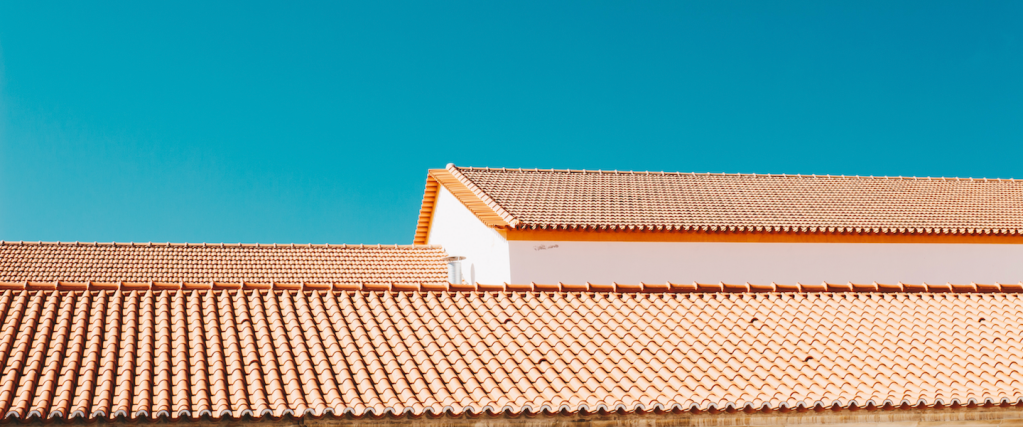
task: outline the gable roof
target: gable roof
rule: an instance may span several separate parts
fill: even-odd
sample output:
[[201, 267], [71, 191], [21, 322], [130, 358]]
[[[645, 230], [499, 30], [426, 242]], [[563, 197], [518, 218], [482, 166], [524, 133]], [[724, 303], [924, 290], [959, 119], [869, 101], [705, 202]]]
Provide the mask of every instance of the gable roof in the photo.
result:
[[717, 231], [756, 233], [802, 233], [1023, 235], [1023, 182], [1017, 180], [794, 175], [722, 174], [476, 168], [447, 165], [446, 174], [471, 192], [455, 195], [465, 203], [481, 203], [503, 219], [507, 229], [578, 230]]
[[519, 223], [477, 187], [463, 177], [450, 172], [451, 166], [447, 169], [432, 169], [428, 171], [427, 181], [413, 244], [422, 245], [428, 244], [429, 231], [439, 190], [442, 186], [449, 191], [482, 222], [492, 228], [505, 228], [517, 226]]
[[6, 419], [176, 419], [346, 415], [353, 416], [566, 413], [790, 409], [795, 408], [883, 408], [1023, 404], [1023, 326], [1017, 320], [1023, 310], [1020, 294], [863, 294], [843, 293], [783, 294], [695, 294], [219, 291], [73, 292], [0, 291], [0, 413]]
[[50, 243], [0, 242], [0, 282], [17, 283], [32, 282], [121, 283], [190, 283], [197, 284], [254, 282], [261, 283], [405, 282], [428, 282], [447, 281], [447, 270], [444, 250], [438, 246], [332, 245], [118, 243]]

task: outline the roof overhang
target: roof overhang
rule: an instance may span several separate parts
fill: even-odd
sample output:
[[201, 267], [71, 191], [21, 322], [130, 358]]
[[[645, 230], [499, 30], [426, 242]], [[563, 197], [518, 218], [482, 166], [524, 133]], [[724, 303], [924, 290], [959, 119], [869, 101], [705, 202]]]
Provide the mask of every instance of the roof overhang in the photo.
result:
[[731, 242], [754, 243], [906, 243], [929, 244], [1023, 244], [1023, 234], [959, 234], [891, 233], [874, 233], [803, 231], [766, 232], [730, 230], [724, 227], [694, 227], [688, 230], [682, 229], [677, 230], [664, 227], [633, 227], [624, 226], [605, 229], [570, 229], [521, 227], [514, 229], [508, 229], [503, 232], [507, 240], [540, 241], [642, 242]]
[[460, 175], [452, 164], [446, 169], [429, 169], [426, 185], [413, 244], [420, 245], [427, 243], [439, 193], [441, 187], [445, 188], [479, 219], [482, 223], [491, 228], [498, 229], [506, 229], [517, 225], [517, 221], [508, 214], [473, 184]]

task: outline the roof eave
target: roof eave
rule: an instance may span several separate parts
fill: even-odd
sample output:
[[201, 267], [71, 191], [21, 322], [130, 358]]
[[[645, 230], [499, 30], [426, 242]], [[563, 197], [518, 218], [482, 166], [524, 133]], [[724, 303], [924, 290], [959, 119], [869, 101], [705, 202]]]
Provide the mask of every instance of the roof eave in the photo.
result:
[[490, 228], [499, 229], [513, 228], [519, 223], [510, 214], [466, 178], [460, 174], [454, 166], [449, 164], [446, 169], [433, 169], [429, 170], [421, 208], [413, 243], [418, 246], [428, 244], [431, 226], [436, 207], [436, 203], [441, 187], [445, 188], [481, 221]]

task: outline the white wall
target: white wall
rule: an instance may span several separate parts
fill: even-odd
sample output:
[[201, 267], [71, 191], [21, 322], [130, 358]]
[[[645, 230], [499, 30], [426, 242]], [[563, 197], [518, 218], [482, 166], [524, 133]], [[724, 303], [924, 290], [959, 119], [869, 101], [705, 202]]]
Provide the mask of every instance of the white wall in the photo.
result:
[[897, 283], [1014, 283], [1023, 281], [1023, 245], [991, 244], [897, 244], [839, 243], [738, 243], [682, 242], [632, 242], [510, 241], [511, 283], [621, 283], [634, 284], [639, 282], [658, 283], [722, 282], [767, 284], [773, 282], [786, 284], [831, 282], [836, 283]]
[[470, 283], [474, 269], [476, 282], [488, 284], [500, 284], [510, 281], [509, 258], [509, 246], [507, 241], [498, 233], [484, 224], [442, 185], [436, 199], [428, 240], [428, 244], [441, 244], [449, 256], [465, 256], [466, 258], [462, 263], [462, 279]]

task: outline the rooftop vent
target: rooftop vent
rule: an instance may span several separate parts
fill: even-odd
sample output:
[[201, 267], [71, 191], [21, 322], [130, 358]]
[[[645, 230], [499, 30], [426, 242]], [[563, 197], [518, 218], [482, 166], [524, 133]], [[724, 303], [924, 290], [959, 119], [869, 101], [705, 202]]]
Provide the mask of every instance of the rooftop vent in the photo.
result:
[[461, 261], [466, 258], [463, 256], [452, 256], [444, 258], [448, 265], [448, 282], [456, 284], [462, 284], [462, 276]]

